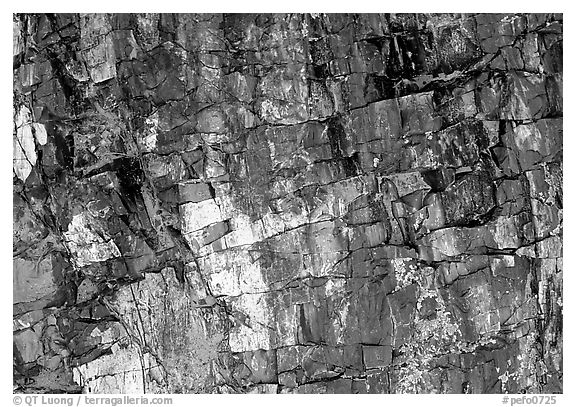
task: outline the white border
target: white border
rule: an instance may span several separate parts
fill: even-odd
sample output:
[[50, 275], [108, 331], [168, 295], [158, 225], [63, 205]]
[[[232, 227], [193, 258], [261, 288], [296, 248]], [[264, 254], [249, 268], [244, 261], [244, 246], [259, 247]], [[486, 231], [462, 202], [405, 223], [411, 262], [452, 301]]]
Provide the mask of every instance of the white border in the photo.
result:
[[[569, 119], [564, 122], [564, 150], [567, 156], [564, 167], [564, 203], [574, 202], [574, 191], [572, 181], [576, 180], [571, 153], [576, 152], [574, 126], [570, 119], [575, 112], [573, 100], [575, 77], [570, 69], [574, 66], [574, 31], [572, 5], [548, 1], [522, 1], [484, 0], [480, 2], [448, 1], [421, 1], [387, 2], [383, 1], [361, 2], [354, 0], [339, 2], [323, 0], [300, 0], [248, 2], [244, 1], [190, 1], [184, 2], [148, 1], [128, 2], [124, 1], [97, 0], [92, 2], [31, 0], [19, 1], [4, 0], [1, 20], [2, 72], [1, 122], [4, 133], [0, 150], [0, 191], [5, 191], [0, 220], [1, 235], [0, 256], [2, 260], [1, 286], [6, 290], [2, 296], [2, 309], [0, 344], [1, 353], [0, 404], [12, 405], [12, 293], [11, 259], [12, 237], [9, 232], [12, 228], [12, 202], [11, 198], [12, 180], [12, 74], [12, 13], [17, 12], [186, 12], [526, 12], [564, 12], [564, 72], [568, 73], [564, 78], [564, 115]], [[502, 406], [502, 395], [371, 395], [362, 396], [362, 402], [354, 395], [276, 395], [272, 401], [268, 396], [256, 395], [224, 396], [220, 395], [174, 395], [174, 406], [205, 405], [267, 405], [271, 403], [290, 406], [296, 403], [347, 405], [358, 402], [376, 405], [436, 405], [444, 407], [479, 406]], [[575, 214], [569, 207], [564, 213], [564, 253], [569, 253], [564, 258], [564, 395], [557, 395], [557, 406], [575, 405], [574, 349], [576, 345], [574, 333], [574, 297], [570, 296], [576, 277], [572, 271], [574, 261], [570, 254], [572, 248]]]

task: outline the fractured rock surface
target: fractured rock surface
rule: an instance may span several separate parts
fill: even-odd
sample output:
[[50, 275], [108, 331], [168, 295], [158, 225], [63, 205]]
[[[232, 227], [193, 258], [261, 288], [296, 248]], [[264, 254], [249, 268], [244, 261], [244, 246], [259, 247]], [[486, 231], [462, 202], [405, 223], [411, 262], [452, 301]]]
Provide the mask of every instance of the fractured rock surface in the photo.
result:
[[160, 393], [166, 392], [265, 393], [562, 393], [562, 258], [563, 18], [561, 14], [292, 14], [288, 15], [94, 14], [23, 14], [14, 16], [13, 243], [14, 386], [20, 392]]

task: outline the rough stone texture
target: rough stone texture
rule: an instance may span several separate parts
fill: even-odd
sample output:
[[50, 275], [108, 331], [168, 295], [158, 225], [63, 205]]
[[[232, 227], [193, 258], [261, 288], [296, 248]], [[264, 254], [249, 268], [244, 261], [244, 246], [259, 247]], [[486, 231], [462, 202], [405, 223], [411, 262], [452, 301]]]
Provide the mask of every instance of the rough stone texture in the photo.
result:
[[436, 392], [441, 393], [562, 392], [562, 51], [562, 15], [296, 14], [284, 15], [44, 14], [14, 16], [14, 267], [14, 384], [20, 392], [152, 392], [369, 393]]

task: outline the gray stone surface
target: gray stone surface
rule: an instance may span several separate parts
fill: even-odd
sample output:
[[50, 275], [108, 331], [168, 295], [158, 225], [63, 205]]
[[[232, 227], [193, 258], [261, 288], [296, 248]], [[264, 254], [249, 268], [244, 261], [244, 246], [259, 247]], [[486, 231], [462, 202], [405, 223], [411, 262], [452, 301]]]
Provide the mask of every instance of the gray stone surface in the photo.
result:
[[14, 386], [17, 392], [189, 393], [562, 393], [563, 78], [563, 15], [557, 14], [18, 14], [14, 16], [13, 293]]

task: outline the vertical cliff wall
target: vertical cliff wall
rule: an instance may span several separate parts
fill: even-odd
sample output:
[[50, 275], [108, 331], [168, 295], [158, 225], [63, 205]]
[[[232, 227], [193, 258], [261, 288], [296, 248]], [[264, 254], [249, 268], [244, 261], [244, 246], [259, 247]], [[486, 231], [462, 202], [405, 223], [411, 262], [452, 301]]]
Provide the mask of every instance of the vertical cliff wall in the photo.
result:
[[14, 384], [19, 392], [235, 392], [362, 393], [435, 392], [445, 393], [562, 392], [562, 15], [336, 15], [47, 14], [14, 16], [14, 124], [13, 131], [14, 263]]

